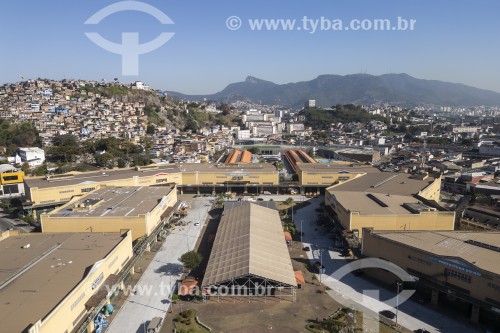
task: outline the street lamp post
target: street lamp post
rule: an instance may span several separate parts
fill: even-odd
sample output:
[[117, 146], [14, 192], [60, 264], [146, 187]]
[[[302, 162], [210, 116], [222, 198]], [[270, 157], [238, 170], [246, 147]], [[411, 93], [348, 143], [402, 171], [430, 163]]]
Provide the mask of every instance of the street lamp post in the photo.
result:
[[319, 247], [320, 255], [320, 266], [319, 270], [320, 284], [321, 286], [322, 280], [322, 274], [323, 270], [322, 259], [322, 249], [323, 248]]
[[399, 300], [399, 289], [402, 285], [402, 283], [401, 282], [397, 282], [397, 287], [396, 304], [396, 328], [398, 325], [398, 316]]
[[303, 219], [301, 219], [300, 222], [300, 236], [301, 248], [303, 245], [303, 238], [302, 240], [303, 233], [303, 229], [302, 225], [303, 227], [302, 221], [303, 223]]
[[169, 275], [170, 279], [170, 303], [168, 308], [168, 312], [171, 313], [173, 312], [173, 303], [174, 285], [172, 283], [172, 273]]

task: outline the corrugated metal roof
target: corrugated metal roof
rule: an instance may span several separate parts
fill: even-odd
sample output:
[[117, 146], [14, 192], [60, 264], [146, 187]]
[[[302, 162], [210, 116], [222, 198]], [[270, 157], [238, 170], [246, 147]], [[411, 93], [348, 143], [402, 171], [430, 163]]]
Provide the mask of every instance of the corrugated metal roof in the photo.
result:
[[279, 213], [275, 210], [248, 203], [241, 205], [225, 210], [222, 216], [212, 250], [202, 285], [216, 285], [237, 277], [252, 275], [276, 281], [296, 287], [296, 281], [289, 254], [285, 241]]
[[335, 186], [328, 188], [329, 193], [335, 193], [342, 191], [376, 193], [396, 195], [405, 196], [409, 196], [417, 194], [435, 181], [435, 178], [427, 178], [423, 180], [416, 178], [414, 175], [394, 172], [381, 172], [377, 173], [369, 173], [361, 177], [356, 178]]

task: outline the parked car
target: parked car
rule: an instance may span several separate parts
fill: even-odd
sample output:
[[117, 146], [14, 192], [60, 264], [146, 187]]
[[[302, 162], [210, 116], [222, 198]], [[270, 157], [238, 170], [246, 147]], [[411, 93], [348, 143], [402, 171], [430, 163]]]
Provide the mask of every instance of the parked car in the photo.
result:
[[196, 222], [195, 221], [194, 226], [198, 226], [201, 224], [198, 222]]
[[159, 317], [154, 317], [150, 322], [147, 328], [147, 333], [159, 333], [161, 329], [163, 320], [163, 318]]
[[350, 256], [351, 252], [348, 248], [345, 248], [341, 250], [341, 256], [345, 256], [344, 257]]
[[310, 251], [310, 247], [309, 246], [305, 246], [304, 248], [303, 246], [303, 251]]
[[379, 312], [379, 314], [385, 317], [390, 319], [394, 319], [396, 316], [396, 314], [389, 310], [383, 310]]

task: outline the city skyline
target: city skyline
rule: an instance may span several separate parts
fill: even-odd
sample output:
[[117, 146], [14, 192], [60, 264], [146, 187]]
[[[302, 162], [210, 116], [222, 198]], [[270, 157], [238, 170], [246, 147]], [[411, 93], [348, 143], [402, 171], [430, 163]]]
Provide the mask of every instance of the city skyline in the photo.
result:
[[[242, 81], [249, 75], [280, 84], [309, 80], [323, 74], [345, 75], [359, 73], [378, 75], [388, 73], [406, 73], [417, 78], [454, 82], [489, 90], [500, 92], [498, 56], [500, 56], [500, 47], [494, 42], [500, 23], [494, 20], [500, 5], [491, 0], [460, 3], [423, 1], [417, 2], [383, 1], [376, 4], [365, 1], [304, 3], [291, 0], [286, 7], [261, 1], [246, 4], [227, 1], [209, 3], [193, 1], [144, 1], [167, 15], [175, 24], [165, 26], [145, 13], [126, 11], [111, 15], [95, 26], [85, 25], [86, 20], [103, 8], [118, 1], [94, 1], [74, 3], [59, 1], [44, 3], [25, 1], [3, 4], [1, 26], [7, 33], [0, 37], [4, 50], [1, 65], [2, 83], [13, 82], [28, 78], [73, 79], [111, 80], [116, 77], [122, 82], [144, 81], [154, 88], [188, 94], [210, 94], [220, 91], [230, 83]], [[104, 37], [118, 44], [122, 32], [138, 32], [141, 44], [153, 40], [162, 32], [173, 32], [174, 36], [158, 49], [139, 57], [139, 76], [121, 76], [121, 55], [111, 53], [94, 44], [84, 34], [92, 31], [98, 32]], [[320, 30], [321, 20], [341, 20], [346, 24], [352, 20], [389, 20], [395, 23], [398, 19], [415, 20], [414, 30], [394, 31], [346, 31]], [[319, 21], [316, 31], [269, 29], [252, 30], [249, 20], [275, 19], [294, 20], [302, 27], [304, 18]], [[242, 27], [231, 30], [227, 19], [233, 16], [241, 18]]]

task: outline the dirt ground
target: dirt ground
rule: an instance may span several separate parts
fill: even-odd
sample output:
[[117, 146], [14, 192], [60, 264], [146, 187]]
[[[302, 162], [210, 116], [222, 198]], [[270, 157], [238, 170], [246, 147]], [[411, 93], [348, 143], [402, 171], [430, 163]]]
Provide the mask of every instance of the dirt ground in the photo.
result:
[[[297, 302], [285, 301], [280, 302], [274, 299], [267, 299], [265, 304], [263, 299], [239, 300], [231, 298], [221, 299], [219, 303], [215, 299], [204, 303], [183, 302], [183, 309], [191, 308], [196, 310], [200, 320], [215, 332], [261, 332], [271, 330], [279, 332], [306, 332], [305, 325], [308, 320], [329, 316], [340, 306], [326, 294], [316, 294], [316, 286], [307, 284], [304, 289], [297, 291]], [[171, 321], [167, 320], [162, 332], [172, 332], [173, 327]], [[174, 313], [181, 311], [180, 304], [175, 304]]]

